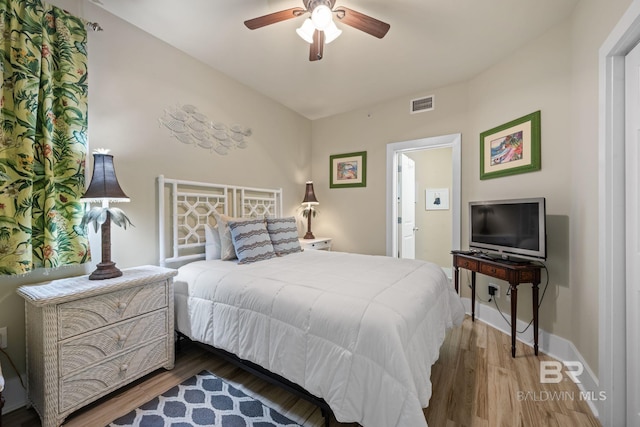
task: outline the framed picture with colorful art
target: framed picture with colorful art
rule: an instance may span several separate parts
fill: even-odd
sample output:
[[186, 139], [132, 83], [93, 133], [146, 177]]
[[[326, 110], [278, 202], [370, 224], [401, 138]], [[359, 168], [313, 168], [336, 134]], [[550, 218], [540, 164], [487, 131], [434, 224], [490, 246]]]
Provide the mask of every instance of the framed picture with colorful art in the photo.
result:
[[366, 151], [334, 155], [330, 155], [330, 188], [365, 187], [366, 187]]
[[480, 180], [512, 175], [539, 170], [541, 169], [541, 130], [541, 115], [540, 110], [484, 132], [480, 134]]

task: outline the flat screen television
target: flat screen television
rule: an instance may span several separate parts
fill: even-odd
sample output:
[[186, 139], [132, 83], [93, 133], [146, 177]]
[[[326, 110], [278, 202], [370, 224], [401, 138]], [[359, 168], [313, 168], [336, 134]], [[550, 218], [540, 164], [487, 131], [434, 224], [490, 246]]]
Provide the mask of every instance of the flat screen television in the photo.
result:
[[469, 217], [470, 223], [469, 244], [470, 250], [477, 250], [505, 259], [546, 260], [546, 212], [545, 197], [534, 198], [487, 201], [473, 201], [469, 203]]

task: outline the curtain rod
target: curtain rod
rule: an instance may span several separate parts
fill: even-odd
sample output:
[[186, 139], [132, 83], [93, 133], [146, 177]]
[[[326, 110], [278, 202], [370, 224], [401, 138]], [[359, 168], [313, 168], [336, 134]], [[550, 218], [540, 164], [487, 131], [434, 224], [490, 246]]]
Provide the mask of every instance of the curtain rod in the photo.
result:
[[78, 17], [71, 13], [67, 10], [66, 9], [62, 9], [64, 12], [81, 20], [83, 23], [87, 28], [96, 32], [101, 31], [103, 31], [103, 29], [100, 25], [100, 24], [96, 22], [92, 22], [80, 17]]

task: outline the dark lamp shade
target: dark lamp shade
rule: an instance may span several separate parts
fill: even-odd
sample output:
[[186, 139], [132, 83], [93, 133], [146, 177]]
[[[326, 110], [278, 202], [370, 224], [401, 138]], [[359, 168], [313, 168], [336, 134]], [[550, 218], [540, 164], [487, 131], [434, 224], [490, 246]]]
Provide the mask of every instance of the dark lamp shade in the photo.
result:
[[117, 179], [113, 163], [113, 156], [109, 154], [104, 154], [94, 153], [94, 164], [91, 182], [84, 195], [80, 200], [84, 202], [99, 202], [106, 200], [113, 202], [127, 202], [131, 199], [122, 191]]
[[311, 181], [307, 181], [306, 184], [306, 188], [304, 198], [302, 202], [302, 203], [311, 204], [319, 204], [314, 192], [313, 182]]

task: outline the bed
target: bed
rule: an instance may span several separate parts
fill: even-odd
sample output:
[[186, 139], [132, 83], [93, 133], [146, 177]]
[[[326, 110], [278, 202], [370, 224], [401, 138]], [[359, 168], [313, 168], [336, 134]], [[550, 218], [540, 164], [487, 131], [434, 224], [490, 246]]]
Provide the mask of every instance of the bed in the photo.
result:
[[[357, 422], [366, 427], [427, 426], [422, 409], [427, 406], [431, 395], [430, 369], [437, 359], [447, 329], [462, 322], [464, 312], [461, 302], [441, 268], [429, 262], [386, 257], [323, 251], [296, 251], [247, 263], [242, 260], [203, 259], [202, 250], [207, 243], [205, 225], [212, 226], [214, 214], [225, 214], [232, 217], [280, 217], [282, 210], [282, 191], [223, 186], [165, 179], [159, 177], [161, 265], [185, 261], [175, 279], [176, 328], [179, 333], [267, 372], [327, 404], [339, 422]], [[168, 254], [165, 245], [174, 251]]]

